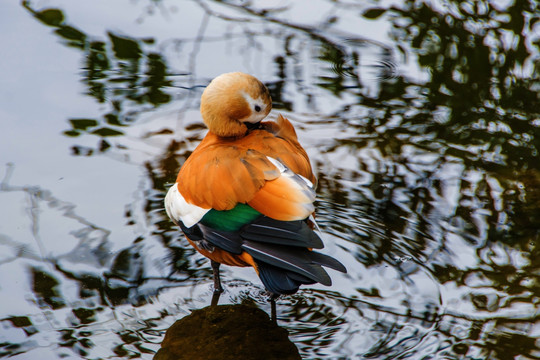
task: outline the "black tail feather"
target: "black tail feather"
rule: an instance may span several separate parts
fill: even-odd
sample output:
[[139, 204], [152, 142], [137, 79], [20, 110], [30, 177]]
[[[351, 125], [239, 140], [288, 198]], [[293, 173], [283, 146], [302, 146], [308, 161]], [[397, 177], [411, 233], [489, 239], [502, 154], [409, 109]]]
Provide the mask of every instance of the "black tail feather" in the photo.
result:
[[306, 222], [301, 220], [293, 221], [279, 221], [265, 216], [264, 215], [242, 229], [241, 234], [242, 238], [258, 242], [277, 244], [300, 247], [320, 249], [324, 247], [323, 243], [319, 236], [308, 226]]
[[315, 282], [310, 279], [293, 272], [287, 271], [283, 269], [266, 263], [261, 261], [256, 261], [259, 273], [259, 276], [263, 284], [268, 291], [277, 294], [293, 294], [297, 292], [300, 285], [307, 284], [312, 284]]
[[240, 234], [236, 232], [231, 232], [227, 231], [219, 230], [200, 224], [197, 225], [200, 228], [205, 240], [216, 246], [233, 254], [240, 254], [242, 251], [241, 246], [242, 240]]
[[337, 260], [327, 255], [310, 250], [314, 248], [318, 249], [323, 247], [322, 239], [309, 227], [306, 221], [280, 221], [262, 216], [253, 222], [243, 227], [238, 231], [225, 231], [212, 228], [199, 223], [191, 228], [181, 227], [187, 237], [195, 241], [205, 241], [214, 246], [234, 254], [240, 254], [244, 251], [251, 255], [256, 263], [261, 280], [268, 291], [277, 294], [292, 294], [296, 292], [300, 285], [318, 283], [329, 286], [332, 282], [323, 266], [346, 273], [346, 268]]
[[245, 241], [242, 248], [255, 259], [288, 271], [296, 273], [327, 286], [331, 285], [331, 280], [328, 274], [322, 267], [322, 266], [311, 260], [309, 254], [313, 252], [307, 249], [280, 245], [266, 244], [249, 241]]
[[309, 255], [311, 260], [315, 263], [335, 270], [343, 273], [347, 273], [347, 271], [344, 265], [333, 257], [318, 252], [312, 251], [311, 251]]

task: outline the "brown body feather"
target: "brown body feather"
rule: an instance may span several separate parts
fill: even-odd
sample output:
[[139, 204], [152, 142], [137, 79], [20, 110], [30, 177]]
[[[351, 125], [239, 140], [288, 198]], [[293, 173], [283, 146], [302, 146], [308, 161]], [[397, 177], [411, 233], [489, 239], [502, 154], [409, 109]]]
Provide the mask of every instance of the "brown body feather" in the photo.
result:
[[199, 248], [196, 243], [187, 238], [188, 242], [200, 253], [204, 256], [214, 261], [224, 265], [241, 267], [252, 266], [258, 273], [258, 269], [254, 261], [252, 256], [245, 252], [243, 252], [240, 254], [233, 254], [221, 249], [217, 248], [216, 247], [213, 251], [209, 251], [203, 248]]

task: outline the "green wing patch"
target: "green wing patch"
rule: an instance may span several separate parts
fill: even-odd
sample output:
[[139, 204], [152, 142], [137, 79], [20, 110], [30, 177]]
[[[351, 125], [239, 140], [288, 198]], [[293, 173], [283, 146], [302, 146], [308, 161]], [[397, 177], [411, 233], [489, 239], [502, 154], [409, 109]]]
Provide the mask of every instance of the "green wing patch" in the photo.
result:
[[240, 203], [236, 205], [233, 209], [229, 210], [220, 211], [212, 209], [206, 213], [204, 217], [201, 219], [201, 223], [206, 226], [219, 230], [232, 232], [237, 231], [243, 226], [253, 221], [262, 214], [248, 205]]

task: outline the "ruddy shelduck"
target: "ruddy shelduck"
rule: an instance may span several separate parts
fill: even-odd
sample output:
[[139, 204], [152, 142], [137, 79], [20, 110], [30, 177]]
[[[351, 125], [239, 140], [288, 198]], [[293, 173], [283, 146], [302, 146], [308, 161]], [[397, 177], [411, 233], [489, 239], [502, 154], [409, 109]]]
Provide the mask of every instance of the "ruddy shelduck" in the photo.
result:
[[287, 119], [278, 114], [276, 121], [262, 121], [271, 111], [272, 103], [268, 88], [253, 76], [235, 71], [217, 76], [206, 88], [201, 97], [201, 115], [209, 131], [181, 168], [175, 184], [170, 188], [165, 198], [167, 215], [181, 228], [190, 244], [201, 254], [210, 259], [214, 273], [214, 293], [223, 292], [219, 275], [219, 265], [252, 266], [269, 292], [275, 295], [296, 293], [300, 285], [318, 283], [331, 286], [331, 280], [323, 266], [346, 273], [345, 267], [334, 258], [312, 250], [323, 248], [322, 240], [313, 229], [314, 223], [315, 178], [306, 152], [299, 143], [294, 127]]

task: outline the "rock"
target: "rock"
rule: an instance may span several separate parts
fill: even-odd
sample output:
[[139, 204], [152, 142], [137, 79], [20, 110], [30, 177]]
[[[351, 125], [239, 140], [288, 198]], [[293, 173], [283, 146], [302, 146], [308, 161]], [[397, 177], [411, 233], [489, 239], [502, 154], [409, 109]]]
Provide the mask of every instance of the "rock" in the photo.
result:
[[160, 350], [156, 354], [153, 360], [180, 360], [184, 359], [225, 360], [231, 359], [242, 360], [278, 359], [283, 360], [301, 359], [296, 346], [289, 340], [287, 331], [273, 323], [265, 312], [253, 306], [239, 305], [223, 305], [219, 306], [211, 306], [194, 311], [189, 315], [175, 322], [167, 331]]

